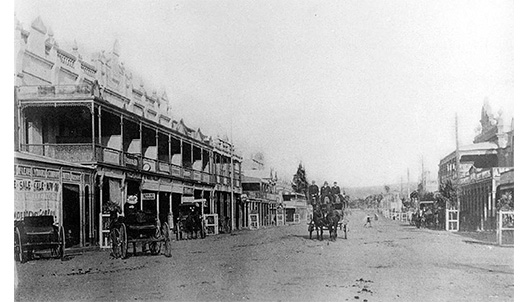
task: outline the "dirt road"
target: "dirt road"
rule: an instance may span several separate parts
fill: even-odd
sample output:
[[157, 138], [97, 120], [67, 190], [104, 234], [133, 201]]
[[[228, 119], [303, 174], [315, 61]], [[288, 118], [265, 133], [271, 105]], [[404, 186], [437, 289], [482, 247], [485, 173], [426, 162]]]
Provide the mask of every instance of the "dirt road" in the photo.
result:
[[365, 212], [354, 211], [349, 218], [348, 239], [344, 239], [341, 231], [337, 242], [329, 242], [327, 231], [323, 241], [308, 238], [307, 226], [303, 224], [250, 231], [242, 231], [229, 235], [210, 236], [203, 240], [172, 241], [173, 257], [155, 256], [136, 256], [123, 260], [111, 259], [108, 251], [96, 251], [78, 255], [67, 261], [53, 260], [40, 260], [16, 265], [18, 285], [14, 298], [19, 301], [77, 301], [81, 300], [102, 301], [123, 301], [146, 300], [171, 301], [514, 301], [514, 249], [481, 244], [452, 233], [415, 228], [396, 221], [380, 219], [370, 228], [363, 228]]

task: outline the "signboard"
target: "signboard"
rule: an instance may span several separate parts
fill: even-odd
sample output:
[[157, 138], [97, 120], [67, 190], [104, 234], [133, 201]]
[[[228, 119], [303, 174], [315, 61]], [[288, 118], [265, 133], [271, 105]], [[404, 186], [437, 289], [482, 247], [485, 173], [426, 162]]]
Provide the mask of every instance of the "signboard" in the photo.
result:
[[181, 198], [182, 204], [189, 203], [194, 203], [195, 201], [194, 197], [192, 196], [182, 196], [182, 200]]
[[155, 200], [156, 198], [156, 193], [142, 193], [142, 200]]
[[55, 222], [58, 222], [58, 212], [61, 187], [59, 181], [49, 180], [33, 180], [29, 179], [15, 178], [14, 185], [15, 195], [14, 220], [21, 220], [27, 216], [35, 216], [50, 215], [54, 216]]

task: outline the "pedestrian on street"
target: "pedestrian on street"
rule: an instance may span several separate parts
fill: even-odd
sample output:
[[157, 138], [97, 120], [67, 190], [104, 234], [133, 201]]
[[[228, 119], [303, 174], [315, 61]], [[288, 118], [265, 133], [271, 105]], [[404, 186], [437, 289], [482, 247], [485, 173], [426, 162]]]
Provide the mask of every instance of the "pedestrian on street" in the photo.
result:
[[372, 227], [371, 221], [371, 217], [368, 215], [366, 218], [366, 224], [365, 222], [364, 226], [365, 228], [368, 224], [370, 226], [368, 227]]

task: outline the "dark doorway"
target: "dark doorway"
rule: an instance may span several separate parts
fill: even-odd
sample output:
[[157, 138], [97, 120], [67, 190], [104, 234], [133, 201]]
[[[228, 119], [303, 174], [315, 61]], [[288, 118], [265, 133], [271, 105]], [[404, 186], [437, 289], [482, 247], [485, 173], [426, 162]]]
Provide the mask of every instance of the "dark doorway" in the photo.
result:
[[[171, 204], [172, 202], [173, 216], [174, 217], [173, 220], [175, 224], [177, 220], [177, 217], [178, 219], [180, 213], [179, 208], [179, 207], [181, 203], [181, 197], [182, 195], [178, 193], [172, 193], [172, 199]], [[175, 228], [176, 225], [174, 226], [169, 226]]]
[[170, 208], [169, 203], [169, 197], [170, 193], [166, 192], [160, 192], [159, 195], [159, 218], [162, 226], [164, 222], [168, 222], [168, 216]]
[[65, 244], [67, 248], [80, 245], [80, 233], [81, 229], [80, 224], [80, 194], [78, 185], [63, 184], [62, 188], [63, 198], [62, 204], [63, 220], [63, 225], [65, 233], [65, 237], [66, 241]]
[[85, 186], [84, 193], [84, 240], [86, 247], [87, 245], [95, 243], [92, 241], [93, 237], [90, 231], [90, 216], [91, 218], [90, 211], [91, 210], [90, 203], [89, 186]]
[[156, 197], [157, 192], [149, 191], [142, 191], [142, 202], [143, 208], [142, 208], [144, 212], [152, 214], [157, 214]]

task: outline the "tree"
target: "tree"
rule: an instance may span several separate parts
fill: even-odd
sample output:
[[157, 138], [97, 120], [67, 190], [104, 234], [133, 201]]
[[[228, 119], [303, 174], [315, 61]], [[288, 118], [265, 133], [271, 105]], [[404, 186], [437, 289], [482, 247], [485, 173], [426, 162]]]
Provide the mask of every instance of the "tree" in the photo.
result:
[[306, 197], [307, 193], [308, 183], [306, 176], [305, 170], [300, 161], [296, 174], [294, 174], [292, 183], [292, 187], [295, 193], [303, 193]]
[[446, 208], [457, 208], [457, 192], [452, 183], [450, 180], [446, 181], [446, 182], [441, 184], [439, 190], [439, 194], [437, 194], [437, 206], [444, 209], [446, 204]]

